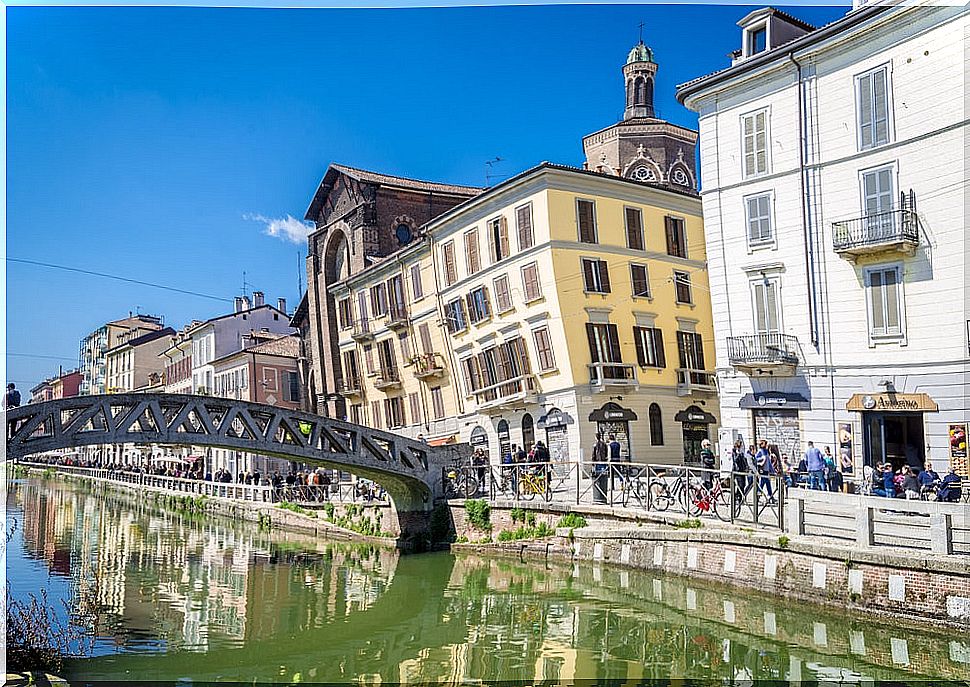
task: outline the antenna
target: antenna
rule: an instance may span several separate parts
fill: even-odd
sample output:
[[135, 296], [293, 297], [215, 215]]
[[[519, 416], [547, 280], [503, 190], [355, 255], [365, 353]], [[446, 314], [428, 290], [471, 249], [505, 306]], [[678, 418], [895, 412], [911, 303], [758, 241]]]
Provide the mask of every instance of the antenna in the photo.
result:
[[486, 168], [485, 171], [485, 185], [486, 187], [490, 186], [490, 180], [499, 176], [492, 174], [493, 166], [505, 160], [497, 156], [493, 159], [489, 160], [484, 163]]
[[242, 296], [249, 296], [248, 286], [249, 287], [253, 285], [247, 282], [246, 272], [247, 271], [243, 270], [242, 275]]

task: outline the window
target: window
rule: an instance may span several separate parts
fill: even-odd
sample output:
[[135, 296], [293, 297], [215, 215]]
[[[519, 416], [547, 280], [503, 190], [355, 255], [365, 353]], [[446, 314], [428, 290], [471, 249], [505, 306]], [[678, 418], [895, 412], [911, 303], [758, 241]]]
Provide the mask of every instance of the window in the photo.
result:
[[298, 373], [291, 371], [287, 371], [283, 373], [285, 378], [284, 396], [284, 400], [290, 402], [299, 402], [301, 399], [301, 392], [300, 381]]
[[457, 281], [457, 275], [455, 259], [454, 241], [449, 241], [442, 245], [442, 251], [443, 269], [445, 278], [446, 286], [449, 286]]
[[665, 219], [665, 228], [667, 251], [668, 255], [683, 258], [687, 258], [687, 249], [684, 219], [667, 216]]
[[393, 342], [391, 339], [385, 339], [377, 343], [378, 358], [382, 374], [396, 377], [396, 359], [394, 351]]
[[367, 316], [367, 296], [366, 291], [361, 290], [357, 295], [358, 307], [358, 317], [360, 323], [366, 331]]
[[537, 359], [540, 371], [548, 371], [556, 368], [555, 358], [551, 342], [551, 338], [547, 327], [543, 327], [533, 330], [533, 334], [535, 342], [537, 355]]
[[607, 293], [611, 292], [607, 261], [596, 259], [589, 259], [583, 258], [582, 262], [585, 290], [588, 292]]
[[858, 144], [861, 151], [888, 143], [890, 139], [889, 122], [889, 105], [888, 66], [883, 66], [856, 77], [856, 100], [858, 119]]
[[508, 279], [508, 275], [502, 275], [493, 280], [493, 285], [495, 294], [496, 310], [499, 313], [503, 313], [512, 309], [512, 305]]
[[626, 207], [625, 212], [626, 232], [628, 248], [636, 250], [645, 250], [643, 227], [642, 213], [641, 209]]
[[362, 404], [354, 404], [350, 406], [350, 421], [355, 424], [362, 424]]
[[381, 405], [379, 400], [371, 401], [371, 421], [374, 428], [379, 429], [381, 428]]
[[874, 241], [885, 236], [891, 236], [894, 230], [894, 218], [891, 212], [894, 202], [893, 166], [888, 166], [862, 172], [861, 177], [864, 214], [866, 218], [865, 225], [867, 236]]
[[676, 297], [676, 303], [692, 304], [692, 297], [690, 280], [690, 276], [687, 272], [674, 271], [674, 278]]
[[368, 344], [363, 347], [364, 353], [366, 374], [371, 375], [376, 374], [376, 370], [373, 353], [373, 349], [372, 345]]
[[579, 241], [586, 243], [597, 243], [597, 237], [595, 217], [595, 204], [593, 200], [577, 199], [576, 203]]
[[780, 331], [780, 313], [778, 293], [780, 283], [775, 279], [764, 279], [752, 282], [753, 308], [756, 334], [765, 334], [776, 333]]
[[422, 299], [424, 296], [422, 279], [421, 266], [419, 263], [411, 266], [410, 271], [412, 290], [412, 296], [415, 301]]
[[468, 293], [466, 297], [468, 308], [469, 319], [474, 325], [489, 318], [491, 314], [487, 289], [485, 286], [481, 286]]
[[651, 446], [660, 446], [664, 445], [661, 411], [659, 405], [655, 403], [651, 403], [648, 410], [648, 414]]
[[665, 359], [662, 330], [658, 328], [634, 326], [633, 331], [638, 363], [642, 367], [655, 367], [662, 368], [666, 366]]
[[900, 269], [897, 265], [889, 268], [883, 267], [868, 269], [866, 275], [868, 303], [870, 314], [870, 332], [873, 337], [901, 337], [903, 333], [902, 324], [901, 282]]
[[410, 336], [408, 330], [403, 330], [399, 336], [399, 340], [402, 356], [402, 358], [406, 361], [410, 360], [413, 356]]
[[488, 231], [488, 237], [491, 260], [493, 264], [509, 256], [508, 230], [506, 218], [503, 216], [491, 220], [487, 223]]
[[396, 275], [386, 282], [386, 293], [389, 300], [391, 315], [396, 318], [407, 318], [406, 311], [403, 281], [401, 275]]
[[381, 317], [387, 313], [387, 291], [384, 283], [370, 287], [371, 307], [373, 317]]
[[761, 25], [747, 30], [747, 55], [753, 55], [765, 51], [767, 46], [767, 25]]
[[631, 264], [632, 295], [635, 297], [650, 297], [650, 292], [648, 274], [646, 265], [638, 264]]
[[743, 166], [744, 178], [768, 173], [767, 110], [762, 110], [742, 117], [743, 159]]
[[542, 296], [538, 275], [537, 263], [530, 263], [522, 268], [523, 293], [525, 302], [529, 303], [538, 299]]
[[347, 388], [359, 388], [360, 380], [358, 357], [356, 351], [347, 351], [343, 353], [343, 380]]
[[406, 424], [404, 412], [404, 403], [401, 397], [384, 398], [384, 407], [386, 422], [386, 427], [390, 429], [402, 427]]
[[463, 331], [467, 328], [466, 314], [464, 300], [460, 298], [448, 302], [445, 306], [445, 317], [448, 330], [452, 334]]
[[705, 370], [702, 339], [700, 335], [694, 332], [677, 331], [677, 341], [680, 367], [684, 369], [695, 370]]
[[591, 358], [592, 363], [622, 363], [620, 344], [616, 325], [609, 323], [587, 323], [586, 327]]
[[518, 246], [520, 251], [530, 248], [534, 245], [534, 236], [532, 216], [532, 204], [529, 203], [516, 208], [516, 219], [518, 242]]
[[338, 301], [338, 318], [340, 329], [346, 329], [352, 326], [352, 317], [349, 297]]
[[419, 337], [421, 341], [422, 352], [427, 355], [433, 354], [433, 347], [428, 323], [422, 323], [419, 327]]
[[771, 243], [773, 239], [772, 233], [771, 210], [771, 194], [763, 194], [756, 196], [745, 198], [747, 233], [749, 246], [757, 246]]
[[466, 274], [471, 275], [477, 273], [481, 267], [480, 263], [478, 229], [472, 229], [464, 234], [464, 238], [466, 267]]
[[409, 396], [411, 424], [421, 424], [421, 411], [420, 398], [418, 393], [411, 393]]
[[463, 374], [466, 392], [466, 396], [470, 396], [474, 392], [482, 388], [481, 376], [477, 357], [470, 356], [461, 360], [460, 364]]
[[444, 418], [445, 414], [442, 387], [435, 387], [430, 390], [431, 394], [434, 417], [436, 420]]

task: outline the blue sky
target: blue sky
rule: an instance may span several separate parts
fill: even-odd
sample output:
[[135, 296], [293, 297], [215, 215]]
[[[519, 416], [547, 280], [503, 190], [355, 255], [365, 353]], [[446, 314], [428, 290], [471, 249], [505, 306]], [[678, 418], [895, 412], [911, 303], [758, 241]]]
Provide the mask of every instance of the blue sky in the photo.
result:
[[[739, 46], [737, 22], [751, 7], [683, 5], [602, 5], [387, 10], [159, 8], [7, 8], [7, 255], [161, 283], [229, 299], [241, 292], [243, 277], [272, 301], [283, 295], [293, 308], [298, 300], [298, 252], [305, 255], [305, 245], [267, 234], [269, 219], [301, 218], [329, 161], [425, 179], [484, 185], [486, 160], [502, 157], [493, 174], [507, 177], [543, 160], [581, 165], [581, 136], [618, 120], [624, 107], [620, 68], [643, 20], [645, 39], [660, 63], [656, 98], [662, 117], [693, 127], [697, 118], [674, 101], [674, 85], [728, 65], [727, 53]], [[75, 362], [79, 339], [102, 323], [134, 311], [162, 315], [172, 327], [224, 313], [232, 304], [89, 276], [7, 262], [7, 374], [22, 389]], [[845, 14], [841, 7], [801, 7], [787, 10], [818, 25]]]

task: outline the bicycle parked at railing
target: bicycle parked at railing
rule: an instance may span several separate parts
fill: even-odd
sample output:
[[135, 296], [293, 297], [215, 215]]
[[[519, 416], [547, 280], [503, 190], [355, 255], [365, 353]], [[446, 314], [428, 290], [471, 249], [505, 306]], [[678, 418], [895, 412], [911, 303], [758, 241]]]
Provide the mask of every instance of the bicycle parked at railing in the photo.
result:
[[520, 469], [518, 480], [518, 496], [524, 500], [533, 500], [536, 495], [542, 495], [545, 500], [550, 500], [552, 495], [549, 486], [549, 480], [546, 470], [541, 467], [533, 470], [527, 469]]
[[468, 467], [454, 466], [445, 470], [444, 489], [446, 498], [472, 498], [478, 493], [480, 485], [478, 480], [473, 473], [473, 469]]

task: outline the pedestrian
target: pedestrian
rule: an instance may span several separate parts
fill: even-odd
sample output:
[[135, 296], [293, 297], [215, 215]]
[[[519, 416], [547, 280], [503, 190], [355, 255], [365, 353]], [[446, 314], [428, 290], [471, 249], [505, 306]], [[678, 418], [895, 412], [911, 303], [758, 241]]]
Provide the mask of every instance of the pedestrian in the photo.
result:
[[603, 440], [601, 433], [596, 433], [596, 440], [591, 453], [593, 465], [593, 474], [598, 476], [605, 470], [608, 457], [608, 446]]
[[837, 469], [834, 457], [829, 446], [825, 446], [823, 459], [824, 458], [826, 465], [826, 479], [828, 490], [834, 492], [841, 491], [842, 485], [842, 475]]
[[6, 409], [10, 409], [18, 407], [21, 405], [21, 393], [16, 389], [16, 385], [10, 382], [7, 386], [7, 390], [4, 399], [4, 406]]
[[813, 441], [808, 441], [808, 447], [805, 453], [805, 457], [806, 467], [809, 474], [809, 488], [815, 490], [826, 490], [825, 473], [825, 461], [821, 451], [815, 447]]
[[702, 469], [704, 470], [704, 476], [703, 483], [706, 489], [710, 490], [713, 485], [713, 476], [717, 461], [711, 447], [712, 445], [710, 439], [704, 439], [701, 443], [701, 448], [699, 456]]
[[756, 460], [758, 471], [761, 476], [759, 482], [759, 488], [767, 492], [769, 505], [775, 501], [772, 481], [776, 471], [771, 459], [767, 441], [763, 439], [759, 443], [759, 448], [756, 455]]
[[936, 501], [958, 502], [962, 496], [961, 477], [956, 472], [955, 467], [951, 465], [949, 469], [948, 474], [944, 476], [937, 491]]

